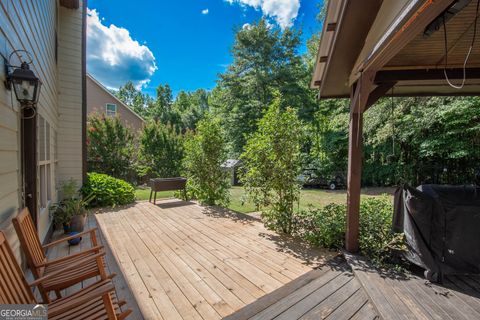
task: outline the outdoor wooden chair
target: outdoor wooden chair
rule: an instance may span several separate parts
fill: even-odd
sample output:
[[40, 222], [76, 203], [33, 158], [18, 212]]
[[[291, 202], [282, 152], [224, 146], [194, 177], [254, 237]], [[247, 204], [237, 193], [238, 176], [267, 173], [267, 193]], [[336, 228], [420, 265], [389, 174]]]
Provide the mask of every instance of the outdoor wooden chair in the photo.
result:
[[[82, 319], [86, 320], [101, 319], [118, 320], [125, 319], [131, 312], [130, 308], [123, 312], [119, 308], [126, 303], [123, 301], [117, 301], [111, 277], [99, 281], [69, 296], [56, 300], [48, 305], [48, 319]], [[16, 260], [3, 232], [0, 231], [0, 304], [38, 304], [30, 287], [40, 285], [56, 275], [53, 274], [40, 278], [29, 284]], [[78, 266], [85, 267], [90, 262], [95, 262], [97, 258], [102, 256], [106, 253], [101, 252], [84, 259]], [[67, 273], [73, 269], [73, 265], [58, 271], [55, 274], [60, 274]]]
[[[55, 291], [57, 298], [61, 298], [60, 291], [74, 285], [87, 279], [99, 276], [103, 279], [107, 278], [103, 257], [99, 256], [93, 260], [89, 260], [89, 264], [82, 264], [82, 267], [76, 267], [86, 259], [96, 255], [102, 251], [103, 247], [98, 245], [95, 232], [96, 229], [91, 229], [75, 235], [57, 240], [42, 246], [28, 209], [24, 208], [12, 221], [19, 239], [22, 248], [26, 256], [27, 263], [36, 279], [46, 276], [50, 277], [38, 285], [39, 290], [45, 302], [50, 302], [49, 291]], [[45, 253], [47, 249], [65, 242], [70, 239], [76, 238], [86, 233], [90, 233], [92, 248], [67, 256], [51, 260], [47, 259]], [[69, 273], [57, 273], [64, 268], [69, 268]], [[57, 276], [49, 276], [53, 273]]]

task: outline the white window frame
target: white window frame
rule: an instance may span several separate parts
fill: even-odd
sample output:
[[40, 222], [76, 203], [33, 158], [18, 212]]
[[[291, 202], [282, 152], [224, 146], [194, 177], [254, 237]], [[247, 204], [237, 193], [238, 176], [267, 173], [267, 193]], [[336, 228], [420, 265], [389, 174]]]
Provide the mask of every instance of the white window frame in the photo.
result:
[[[113, 103], [106, 103], [105, 108], [105, 112], [106, 116], [115, 117], [117, 113], [117, 105]], [[108, 109], [112, 106], [114, 107], [114, 111]]]
[[55, 195], [55, 188], [56, 182], [55, 177], [57, 157], [56, 150], [56, 133], [48, 121], [40, 115], [38, 117], [37, 137], [38, 141], [37, 145], [38, 153], [38, 192], [38, 202], [40, 209], [40, 214], [48, 212], [47, 208], [50, 206]]

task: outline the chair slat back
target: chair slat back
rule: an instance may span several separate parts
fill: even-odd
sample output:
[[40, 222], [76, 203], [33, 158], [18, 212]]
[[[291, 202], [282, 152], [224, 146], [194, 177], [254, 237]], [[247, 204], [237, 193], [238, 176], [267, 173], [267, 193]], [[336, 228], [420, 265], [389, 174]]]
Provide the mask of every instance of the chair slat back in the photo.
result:
[[36, 229], [30, 214], [28, 208], [24, 208], [12, 221], [23, 250], [26, 256], [27, 262], [33, 273], [36, 278], [41, 277], [45, 268], [38, 266], [47, 260], [44, 252]]
[[31, 304], [36, 303], [35, 299], [31, 290], [18, 263], [17, 262], [3, 232], [0, 230], [0, 304]]

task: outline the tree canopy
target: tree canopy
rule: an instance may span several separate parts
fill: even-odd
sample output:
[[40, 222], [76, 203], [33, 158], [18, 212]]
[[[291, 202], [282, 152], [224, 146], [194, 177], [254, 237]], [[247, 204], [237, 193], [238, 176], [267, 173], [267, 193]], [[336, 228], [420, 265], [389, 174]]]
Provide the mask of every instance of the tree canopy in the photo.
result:
[[[117, 97], [126, 103], [147, 120], [152, 120], [160, 126], [167, 126], [177, 134], [197, 131], [199, 120], [212, 116], [219, 118], [229, 158], [237, 158], [244, 152], [248, 137], [257, 132], [259, 123], [274, 100], [276, 92], [282, 96], [278, 107], [283, 110], [288, 106], [297, 114], [307, 134], [301, 144], [301, 166], [305, 169], [315, 169], [318, 175], [329, 179], [340, 174], [346, 176], [348, 153], [348, 134], [349, 106], [347, 100], [316, 100], [316, 91], [308, 89], [315, 64], [321, 33], [314, 33], [307, 42], [305, 52], [299, 53], [301, 45], [301, 32], [297, 30], [274, 28], [264, 18], [248, 26], [237, 29], [231, 51], [233, 61], [218, 77], [217, 85], [211, 90], [181, 91], [174, 94], [168, 84], [158, 85], [155, 98], [144, 94], [129, 81], [116, 92]], [[480, 98], [423, 97], [415, 98], [381, 99], [365, 115], [363, 183], [367, 185], [392, 185], [402, 182], [417, 184], [426, 182], [445, 183], [467, 183], [473, 181], [475, 172], [479, 170], [480, 147]], [[323, 6], [319, 5], [318, 20], [324, 19], [326, 0]]]

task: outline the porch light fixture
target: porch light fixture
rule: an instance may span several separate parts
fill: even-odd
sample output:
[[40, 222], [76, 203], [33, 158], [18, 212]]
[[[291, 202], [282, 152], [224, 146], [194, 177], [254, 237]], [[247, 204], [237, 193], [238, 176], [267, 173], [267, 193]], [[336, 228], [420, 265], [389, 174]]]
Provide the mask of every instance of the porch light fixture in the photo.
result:
[[[20, 67], [11, 65], [5, 62], [5, 66], [7, 71], [7, 78], [5, 82], [5, 87], [9, 90], [13, 89], [15, 93], [16, 98], [22, 106], [35, 107], [38, 101], [40, 90], [41, 84], [40, 80], [30, 68], [30, 63], [23, 61]], [[11, 68], [14, 71], [10, 72]]]

